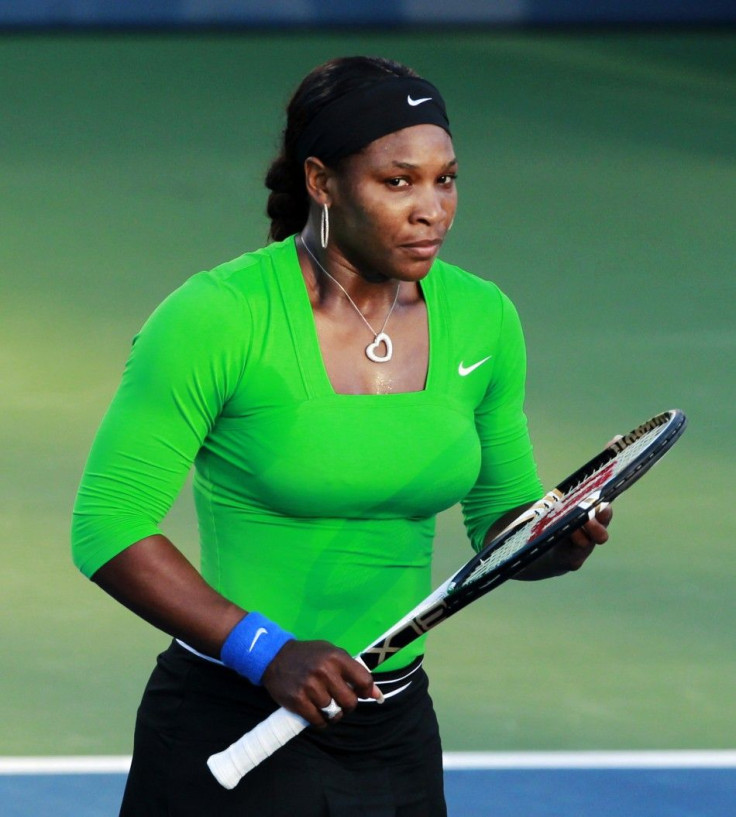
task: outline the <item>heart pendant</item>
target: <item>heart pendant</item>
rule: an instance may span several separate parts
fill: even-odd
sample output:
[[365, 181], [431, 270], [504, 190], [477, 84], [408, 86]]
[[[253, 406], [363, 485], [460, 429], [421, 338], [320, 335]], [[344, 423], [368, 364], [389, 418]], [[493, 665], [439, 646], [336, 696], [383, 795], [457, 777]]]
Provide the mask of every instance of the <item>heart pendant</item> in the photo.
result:
[[[386, 333], [382, 332], [377, 334], [373, 342], [368, 345], [365, 350], [366, 355], [372, 362], [381, 363], [391, 361], [393, 350], [392, 341]], [[381, 343], [385, 345], [385, 355], [380, 355], [376, 352]]]

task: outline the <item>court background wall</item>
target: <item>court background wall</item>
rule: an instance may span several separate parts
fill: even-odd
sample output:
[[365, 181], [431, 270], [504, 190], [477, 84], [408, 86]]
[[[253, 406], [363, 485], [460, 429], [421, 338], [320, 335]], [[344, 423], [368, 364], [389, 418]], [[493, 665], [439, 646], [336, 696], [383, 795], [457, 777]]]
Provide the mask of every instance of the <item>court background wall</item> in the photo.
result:
[[[736, 428], [735, 230], [736, 38], [731, 30], [532, 32], [474, 29], [454, 32], [242, 32], [227, 35], [28, 33], [0, 37], [0, 308], [0, 644], [0, 755], [129, 753], [137, 701], [155, 655], [168, 640], [106, 597], [72, 568], [68, 550], [69, 511], [92, 436], [118, 381], [133, 335], [158, 302], [186, 277], [263, 243], [266, 235], [264, 169], [273, 155], [287, 94], [308, 69], [338, 53], [381, 53], [403, 60], [439, 84], [447, 98], [460, 162], [460, 211], [442, 256], [501, 285], [520, 308], [529, 347], [528, 415], [544, 483], [553, 484], [618, 433], [663, 409], [680, 406], [691, 421], [684, 440], [644, 482], [617, 503], [613, 538], [579, 574], [536, 585], [509, 584], [435, 632], [427, 659], [447, 749], [732, 748], [736, 731], [732, 483]], [[463, 561], [469, 551], [455, 508], [439, 518], [436, 552], [438, 580]], [[187, 490], [164, 525], [170, 536], [196, 560], [196, 531]]]
[[456, 0], [452, 4], [435, 0], [266, 0], [131, 0], [124, 2], [105, 0], [0, 0], [0, 26], [160, 26], [179, 27], [202, 26], [325, 26], [336, 25], [407, 26], [443, 24], [538, 25], [583, 24], [723, 23], [736, 21], [736, 8], [732, 0], [599, 0]]

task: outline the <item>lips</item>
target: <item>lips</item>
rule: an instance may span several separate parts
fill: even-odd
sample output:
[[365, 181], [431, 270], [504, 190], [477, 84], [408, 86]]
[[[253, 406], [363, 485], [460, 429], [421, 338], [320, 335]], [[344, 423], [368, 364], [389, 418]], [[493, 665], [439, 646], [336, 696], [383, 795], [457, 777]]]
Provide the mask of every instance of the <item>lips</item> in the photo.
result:
[[411, 255], [417, 258], [425, 259], [433, 257], [437, 252], [442, 243], [441, 239], [429, 239], [405, 243], [399, 246]]

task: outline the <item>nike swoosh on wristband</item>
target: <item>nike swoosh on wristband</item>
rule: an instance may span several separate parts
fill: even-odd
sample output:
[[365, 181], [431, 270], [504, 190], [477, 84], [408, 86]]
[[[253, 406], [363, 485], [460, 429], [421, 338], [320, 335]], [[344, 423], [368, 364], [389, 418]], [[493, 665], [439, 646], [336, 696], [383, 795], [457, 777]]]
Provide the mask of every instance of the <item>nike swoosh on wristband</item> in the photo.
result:
[[415, 101], [409, 94], [407, 97], [407, 101], [410, 106], [417, 106], [432, 99], [431, 97], [416, 99]]
[[467, 367], [461, 362], [458, 368], [458, 372], [460, 376], [466, 376], [482, 365], [486, 362], [491, 359], [492, 355], [489, 355], [481, 360]]
[[268, 632], [266, 628], [260, 627], [256, 632], [254, 636], [253, 640], [249, 648], [249, 653], [253, 650], [257, 642], [260, 637]]

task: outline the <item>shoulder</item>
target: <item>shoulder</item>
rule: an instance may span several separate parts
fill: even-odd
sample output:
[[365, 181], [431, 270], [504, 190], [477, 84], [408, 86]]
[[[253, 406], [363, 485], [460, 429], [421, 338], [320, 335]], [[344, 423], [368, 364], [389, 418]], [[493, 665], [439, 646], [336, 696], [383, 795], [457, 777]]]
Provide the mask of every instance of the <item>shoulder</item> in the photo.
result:
[[231, 329], [234, 324], [242, 328], [244, 320], [249, 323], [256, 303], [269, 297], [280, 268], [289, 262], [290, 254], [295, 253], [286, 240], [244, 254], [210, 269], [194, 274], [168, 296], [155, 310], [147, 323], [173, 325], [179, 324], [189, 331], [212, 331], [218, 334]]
[[246, 253], [215, 267], [209, 271], [199, 274], [223, 286], [230, 286], [236, 288], [245, 288], [266, 278], [283, 268], [292, 264], [296, 258], [296, 251], [293, 236], [281, 241], [272, 243], [262, 248]]
[[296, 254], [292, 238], [281, 242], [276, 242], [260, 249], [246, 253], [193, 276], [184, 284], [187, 294], [225, 300], [251, 297], [270, 287], [281, 269], [293, 262]]
[[457, 316], [464, 321], [471, 321], [471, 325], [493, 325], [500, 326], [507, 317], [516, 322], [518, 318], [515, 307], [510, 298], [494, 283], [457, 266], [438, 259], [430, 271], [431, 282], [446, 302], [446, 306], [453, 316]]

